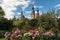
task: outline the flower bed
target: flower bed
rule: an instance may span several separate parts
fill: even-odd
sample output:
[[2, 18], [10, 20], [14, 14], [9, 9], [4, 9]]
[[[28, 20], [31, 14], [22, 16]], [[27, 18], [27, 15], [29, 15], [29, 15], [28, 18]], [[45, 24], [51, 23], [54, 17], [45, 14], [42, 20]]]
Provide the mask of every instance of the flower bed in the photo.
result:
[[40, 30], [42, 29], [37, 28], [26, 30], [29, 28], [25, 29], [21, 29], [17, 28], [13, 30], [11, 31], [13, 32], [6, 32], [5, 34], [5, 38], [9, 40], [9, 39], [12, 40], [52, 40], [56, 39], [56, 35], [53, 30], [52, 28], [47, 31], [41, 32]]

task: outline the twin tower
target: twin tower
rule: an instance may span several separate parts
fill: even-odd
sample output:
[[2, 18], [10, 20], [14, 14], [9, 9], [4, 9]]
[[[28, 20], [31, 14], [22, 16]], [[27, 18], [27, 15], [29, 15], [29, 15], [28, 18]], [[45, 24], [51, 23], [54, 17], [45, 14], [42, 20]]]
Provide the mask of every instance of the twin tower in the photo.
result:
[[[39, 9], [37, 7], [37, 13], [35, 13], [34, 6], [33, 4], [32, 7], [31, 18], [29, 19], [34, 19], [40, 16], [39, 13]], [[23, 12], [21, 12], [21, 17], [19, 18], [23, 19], [24, 17]]]

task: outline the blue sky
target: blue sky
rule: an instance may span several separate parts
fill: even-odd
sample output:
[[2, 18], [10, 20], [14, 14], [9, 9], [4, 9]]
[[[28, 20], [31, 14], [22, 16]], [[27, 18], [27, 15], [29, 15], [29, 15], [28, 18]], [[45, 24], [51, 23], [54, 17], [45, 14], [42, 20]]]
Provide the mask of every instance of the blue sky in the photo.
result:
[[[30, 17], [31, 11], [32, 10], [32, 4], [34, 4], [34, 7], [35, 7], [35, 12], [37, 10], [37, 6], [39, 8], [41, 14], [41, 12], [47, 12], [49, 10], [49, 8], [52, 8], [52, 9], [55, 8], [55, 9], [60, 9], [60, 0], [2, 0], [0, 1], [0, 5], [5, 5], [5, 6], [2, 6], [6, 13], [6, 16], [5, 17], [9, 18], [7, 14], [9, 13], [9, 15], [11, 16], [12, 19], [14, 14], [17, 17], [20, 16], [20, 14], [22, 10], [24, 12], [25, 17], [28, 17], [29, 18]], [[8, 10], [7, 9], [9, 9], [9, 12], [7, 12]], [[12, 4], [10, 5], [10, 3]], [[13, 9], [15, 9], [13, 10]], [[12, 5], [13, 4], [13, 5]], [[8, 7], [8, 8], [7, 7]], [[12, 16], [11, 15], [12, 15]]]
[[[57, 4], [60, 4], [60, 0], [34, 0], [34, 4], [35, 6], [44, 6], [42, 8], [39, 8], [39, 10], [42, 10], [43, 12], [46, 12], [46, 10], [48, 10], [49, 8], [55, 8], [55, 7]], [[25, 9], [26, 12], [28, 10], [30, 11], [31, 10], [32, 4], [29, 4], [29, 6]], [[17, 7], [17, 10], [20, 11], [22, 10], [20, 6]], [[20, 9], [19, 8], [20, 8]], [[35, 9], [36, 9], [36, 8]], [[21, 9], [21, 10], [20, 10]]]

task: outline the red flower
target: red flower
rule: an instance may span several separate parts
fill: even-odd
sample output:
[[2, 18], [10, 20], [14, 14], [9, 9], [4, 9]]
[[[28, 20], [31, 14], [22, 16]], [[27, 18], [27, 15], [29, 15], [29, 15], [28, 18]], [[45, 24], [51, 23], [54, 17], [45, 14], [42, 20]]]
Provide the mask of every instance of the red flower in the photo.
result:
[[29, 27], [26, 27], [25, 30], [28, 31], [30, 30]]
[[32, 37], [35, 37], [35, 33], [37, 32], [33, 31], [32, 33]]

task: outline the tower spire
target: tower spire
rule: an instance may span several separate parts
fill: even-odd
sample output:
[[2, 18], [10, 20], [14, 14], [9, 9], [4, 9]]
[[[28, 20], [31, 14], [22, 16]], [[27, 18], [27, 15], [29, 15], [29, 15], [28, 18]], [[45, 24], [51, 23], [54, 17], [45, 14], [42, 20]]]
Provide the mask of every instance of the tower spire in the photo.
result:
[[39, 17], [39, 9], [37, 7], [37, 11], [36, 18]]
[[34, 5], [33, 3], [32, 8], [31, 19], [35, 19], [35, 13], [34, 9]]
[[34, 10], [34, 4], [32, 4], [32, 10]]
[[39, 16], [39, 9], [37, 7], [37, 13]]
[[21, 18], [20, 16], [21, 20], [25, 18], [23, 14], [23, 12], [21, 12]]

